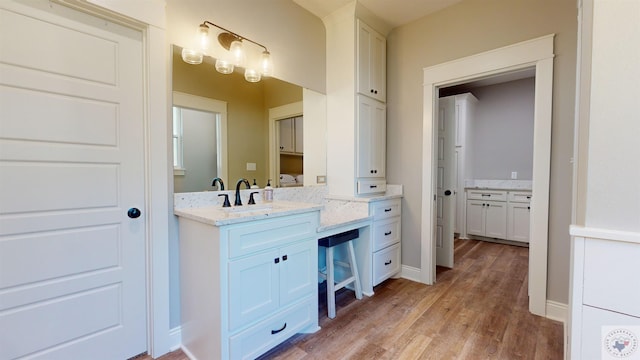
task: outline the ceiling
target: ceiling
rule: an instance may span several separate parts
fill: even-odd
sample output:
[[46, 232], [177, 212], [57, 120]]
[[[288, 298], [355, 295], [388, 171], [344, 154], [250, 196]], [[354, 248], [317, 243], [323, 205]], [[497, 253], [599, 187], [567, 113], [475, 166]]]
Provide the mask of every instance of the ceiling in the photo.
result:
[[[358, 0], [359, 3], [372, 12], [381, 19], [388, 23], [392, 28], [406, 24], [432, 13], [462, 1], [463, 0]], [[354, 0], [292, 0], [296, 3], [320, 18], [323, 18], [339, 8], [353, 1]]]

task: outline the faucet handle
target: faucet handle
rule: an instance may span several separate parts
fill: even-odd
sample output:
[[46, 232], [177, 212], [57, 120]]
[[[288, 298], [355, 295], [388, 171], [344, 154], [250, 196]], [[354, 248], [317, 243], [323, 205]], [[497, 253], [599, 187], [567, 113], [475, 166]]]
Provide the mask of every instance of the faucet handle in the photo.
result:
[[254, 194], [258, 194], [260, 192], [251, 192], [250, 195], [249, 202], [248, 200], [248, 205], [254, 205], [256, 204], [254, 198]]
[[220, 194], [217, 196], [222, 196], [226, 197], [224, 199], [223, 208], [226, 207], [231, 207], [231, 205], [229, 201], [228, 194]]

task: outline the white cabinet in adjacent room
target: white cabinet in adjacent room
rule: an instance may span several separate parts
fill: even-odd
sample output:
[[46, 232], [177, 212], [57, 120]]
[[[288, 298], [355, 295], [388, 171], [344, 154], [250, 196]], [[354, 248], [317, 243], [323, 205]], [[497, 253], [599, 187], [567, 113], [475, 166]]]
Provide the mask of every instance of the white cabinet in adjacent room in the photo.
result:
[[527, 191], [519, 192], [513, 192], [509, 191], [507, 222], [507, 240], [523, 242], [529, 242], [530, 220], [530, 210], [531, 192]]
[[489, 190], [485, 191], [477, 190], [467, 191], [466, 223], [467, 223], [466, 233], [469, 235], [475, 235], [501, 239], [505, 239], [507, 234], [507, 204], [506, 200], [507, 196], [505, 191]]
[[358, 19], [357, 40], [357, 92], [383, 102], [386, 101], [386, 38], [380, 34], [363, 22]]

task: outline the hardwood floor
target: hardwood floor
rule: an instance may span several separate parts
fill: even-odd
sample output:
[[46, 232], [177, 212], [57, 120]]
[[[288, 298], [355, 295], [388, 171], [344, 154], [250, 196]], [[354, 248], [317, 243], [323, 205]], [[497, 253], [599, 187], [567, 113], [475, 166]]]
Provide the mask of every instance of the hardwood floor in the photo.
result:
[[[561, 323], [530, 314], [528, 310], [527, 282], [528, 248], [471, 240], [456, 240], [454, 269], [438, 268], [436, 285], [428, 286], [403, 279], [390, 279], [374, 288], [375, 296], [357, 301], [352, 291], [344, 290], [337, 295], [337, 316], [333, 321], [326, 316], [326, 300], [324, 292], [320, 296], [319, 313], [321, 330], [314, 334], [297, 334], [259, 359], [303, 360], [318, 359], [551, 359], [563, 359], [563, 329]], [[181, 350], [164, 356], [159, 360], [188, 360]]]

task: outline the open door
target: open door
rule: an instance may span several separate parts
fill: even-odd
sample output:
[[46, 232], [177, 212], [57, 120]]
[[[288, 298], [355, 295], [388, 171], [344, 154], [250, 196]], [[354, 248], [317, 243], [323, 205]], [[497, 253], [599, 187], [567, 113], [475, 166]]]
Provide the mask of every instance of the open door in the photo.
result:
[[440, 98], [438, 102], [438, 128], [437, 149], [438, 155], [437, 159], [436, 220], [436, 265], [452, 268], [454, 263], [454, 250], [453, 246], [454, 238], [456, 170], [455, 161], [455, 98], [453, 97]]

